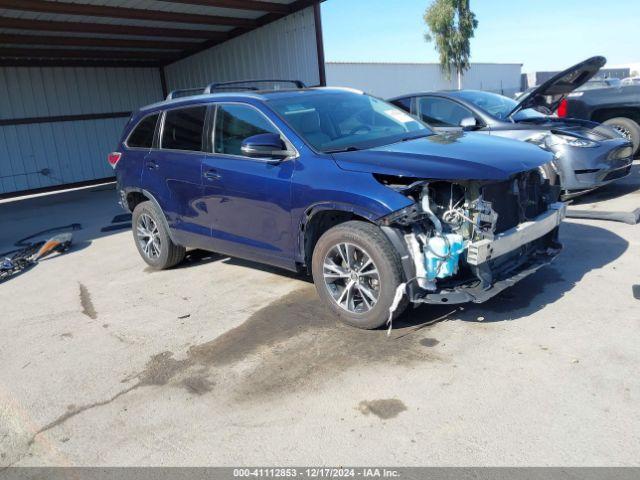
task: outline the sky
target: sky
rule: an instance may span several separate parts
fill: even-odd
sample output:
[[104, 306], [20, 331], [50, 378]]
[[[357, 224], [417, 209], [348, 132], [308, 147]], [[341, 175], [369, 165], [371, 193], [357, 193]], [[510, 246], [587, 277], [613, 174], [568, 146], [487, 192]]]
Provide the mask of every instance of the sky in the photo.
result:
[[[640, 64], [640, 0], [470, 0], [472, 10], [476, 15], [479, 25], [471, 42], [471, 62], [523, 63], [523, 72], [562, 69], [594, 55], [603, 55], [608, 59], [607, 66], [617, 66], [623, 64]], [[422, 16], [431, 0], [325, 0], [322, 5], [322, 17], [326, 61], [381, 62], [439, 62], [434, 46], [424, 41], [425, 26]]]

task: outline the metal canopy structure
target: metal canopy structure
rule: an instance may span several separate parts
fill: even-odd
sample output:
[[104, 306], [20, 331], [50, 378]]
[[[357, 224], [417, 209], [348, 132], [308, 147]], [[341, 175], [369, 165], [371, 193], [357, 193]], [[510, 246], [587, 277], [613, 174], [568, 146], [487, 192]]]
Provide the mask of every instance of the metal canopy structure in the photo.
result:
[[144, 105], [156, 102], [167, 96], [169, 90], [203, 87], [211, 83], [270, 78], [297, 78], [309, 85], [325, 85], [325, 69], [319, 0], [0, 0], [0, 198], [103, 182], [112, 179], [113, 171], [104, 158], [112, 151], [131, 113]]
[[312, 5], [317, 5], [318, 0], [48, 0], [0, 0], [0, 66], [53, 66], [162, 67], [217, 45], [275, 21]]

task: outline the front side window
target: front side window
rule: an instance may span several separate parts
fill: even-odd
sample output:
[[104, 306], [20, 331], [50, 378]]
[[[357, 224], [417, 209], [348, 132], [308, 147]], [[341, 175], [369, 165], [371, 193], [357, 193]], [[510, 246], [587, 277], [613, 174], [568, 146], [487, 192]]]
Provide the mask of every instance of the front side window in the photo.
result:
[[277, 130], [267, 119], [264, 115], [255, 109], [246, 105], [232, 104], [218, 106], [216, 117], [214, 136], [214, 152], [222, 154], [243, 156], [241, 149], [242, 144], [245, 139], [254, 135], [269, 133], [280, 134]]
[[420, 118], [425, 122], [433, 126], [440, 127], [456, 127], [460, 125], [461, 121], [465, 118], [474, 116], [471, 111], [463, 107], [456, 102], [447, 99], [436, 97], [421, 97], [419, 100], [419, 106]]
[[169, 110], [166, 112], [165, 117], [162, 138], [161, 148], [166, 149], [193, 151], [202, 151], [202, 142], [206, 113], [206, 106], [199, 106]]
[[407, 139], [430, 135], [432, 132], [427, 126], [396, 106], [379, 99], [359, 93], [346, 91], [334, 92], [325, 91], [270, 100], [269, 104], [288, 125], [301, 137], [317, 150], [323, 152], [335, 152], [344, 150], [370, 148], [386, 145]]
[[397, 106], [408, 112], [412, 111], [411, 110], [411, 97], [406, 97], [408, 98], [403, 98], [395, 100], [390, 103], [392, 103]]
[[152, 147], [157, 121], [160, 114], [155, 114], [143, 118], [134, 129], [130, 135], [126, 143], [128, 147], [135, 148], [145, 148], [149, 149]]

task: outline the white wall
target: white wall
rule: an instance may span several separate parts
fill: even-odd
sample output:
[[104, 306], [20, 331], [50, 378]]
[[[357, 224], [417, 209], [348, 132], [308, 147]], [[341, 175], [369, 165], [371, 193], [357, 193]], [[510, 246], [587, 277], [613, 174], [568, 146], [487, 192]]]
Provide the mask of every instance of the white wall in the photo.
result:
[[[441, 71], [439, 64], [429, 63], [414, 64], [404, 63], [341, 63], [327, 62], [326, 66], [327, 86], [345, 86], [359, 89], [379, 97], [388, 98], [409, 93], [457, 88], [457, 79], [453, 77], [450, 81], [446, 80]], [[473, 63], [463, 78], [463, 88], [487, 90], [511, 96], [520, 89], [521, 64], [505, 64]]]
[[[0, 67], [0, 120], [124, 112], [130, 112], [162, 98], [159, 69], [140, 68]], [[127, 117], [13, 125], [0, 125], [0, 194], [110, 177], [113, 173], [106, 160], [107, 154], [115, 148]], [[47, 175], [39, 173], [45, 169], [51, 172]]]
[[312, 6], [305, 9], [202, 52], [177, 62], [165, 68], [168, 90], [205, 87], [208, 83], [248, 79], [299, 79], [310, 85], [317, 85], [319, 81], [319, 74], [314, 15]]

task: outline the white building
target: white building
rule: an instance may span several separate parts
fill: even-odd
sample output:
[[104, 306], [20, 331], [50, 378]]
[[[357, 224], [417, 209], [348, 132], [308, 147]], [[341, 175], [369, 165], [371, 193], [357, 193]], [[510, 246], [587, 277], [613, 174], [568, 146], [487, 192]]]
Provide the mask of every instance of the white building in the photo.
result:
[[[440, 65], [436, 63], [373, 63], [327, 62], [325, 68], [328, 85], [353, 87], [383, 98], [388, 98], [408, 93], [457, 88], [457, 80], [454, 74], [449, 82], [441, 72]], [[506, 63], [472, 63], [470, 68], [463, 77], [463, 88], [486, 90], [511, 96], [520, 89], [522, 64]]]

